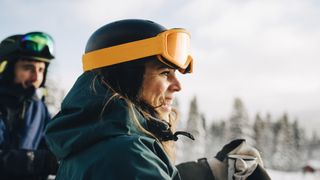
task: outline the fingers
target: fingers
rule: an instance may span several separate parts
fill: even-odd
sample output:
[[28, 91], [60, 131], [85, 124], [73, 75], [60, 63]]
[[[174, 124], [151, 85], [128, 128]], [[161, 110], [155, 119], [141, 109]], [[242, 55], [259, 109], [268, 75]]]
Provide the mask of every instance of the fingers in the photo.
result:
[[242, 143], [235, 149], [228, 154], [232, 154], [241, 155], [253, 156], [257, 158], [257, 161], [259, 165], [263, 167], [263, 162], [260, 154], [258, 150], [255, 148], [249, 145], [244, 141], [243, 143]]
[[215, 158], [221, 161], [222, 161], [227, 158], [227, 155], [231, 152], [238, 148], [239, 146], [245, 142], [245, 140], [243, 139], [237, 139], [235, 140], [234, 140], [227, 144], [216, 154]]
[[227, 162], [225, 161], [221, 161], [215, 158], [211, 158], [213, 159], [208, 159], [208, 163], [214, 177], [216, 177], [213, 179], [220, 180], [227, 180], [228, 172]]

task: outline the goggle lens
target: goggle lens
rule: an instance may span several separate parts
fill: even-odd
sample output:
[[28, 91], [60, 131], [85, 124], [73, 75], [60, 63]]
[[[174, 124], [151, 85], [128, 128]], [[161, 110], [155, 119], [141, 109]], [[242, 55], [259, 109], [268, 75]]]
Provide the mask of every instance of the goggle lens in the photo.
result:
[[187, 65], [188, 57], [190, 53], [190, 38], [188, 34], [184, 33], [172, 33], [167, 35], [167, 50], [168, 54], [174, 62], [171, 62], [181, 68], [186, 68], [185, 66]]
[[[49, 35], [42, 33], [29, 33], [22, 37], [21, 42], [24, 48], [31, 52], [38, 53], [48, 53], [52, 56], [54, 56], [54, 44], [53, 40]], [[50, 51], [48, 52], [43, 52], [46, 47], [47, 47], [47, 51]]]

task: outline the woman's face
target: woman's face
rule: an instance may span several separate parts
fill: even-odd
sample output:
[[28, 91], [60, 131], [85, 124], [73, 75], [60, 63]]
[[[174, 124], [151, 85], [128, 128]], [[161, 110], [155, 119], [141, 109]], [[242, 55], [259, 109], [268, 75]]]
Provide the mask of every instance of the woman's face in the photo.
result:
[[162, 119], [167, 120], [169, 119], [169, 115], [172, 109], [171, 105], [172, 105], [174, 98], [174, 93], [181, 90], [181, 86], [179, 81], [175, 73], [177, 71], [174, 69], [169, 67], [158, 61], [150, 61], [145, 64], [145, 71], [143, 79], [141, 94], [140, 98], [147, 103], [155, 108], [158, 113]]

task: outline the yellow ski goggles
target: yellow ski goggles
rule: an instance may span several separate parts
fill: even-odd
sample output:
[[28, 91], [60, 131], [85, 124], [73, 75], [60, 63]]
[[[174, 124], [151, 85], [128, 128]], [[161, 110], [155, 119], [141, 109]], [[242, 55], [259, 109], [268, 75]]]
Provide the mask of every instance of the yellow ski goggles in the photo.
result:
[[178, 28], [174, 28], [160, 33], [154, 37], [118, 45], [101, 49], [84, 54], [82, 59], [83, 63], [83, 67], [84, 71], [86, 71], [94, 69], [112, 65], [130, 61], [146, 57], [151, 56], [157, 55], [158, 59], [162, 62], [171, 67], [177, 68], [181, 73], [191, 73], [193, 69], [193, 60], [190, 54], [190, 34], [186, 30]]

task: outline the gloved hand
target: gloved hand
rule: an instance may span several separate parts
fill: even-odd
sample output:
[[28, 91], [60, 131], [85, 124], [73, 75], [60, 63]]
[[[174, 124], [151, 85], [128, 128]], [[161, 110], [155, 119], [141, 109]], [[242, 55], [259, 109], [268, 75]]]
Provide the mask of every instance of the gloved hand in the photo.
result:
[[251, 164], [247, 164], [244, 160], [235, 156], [234, 167], [233, 167], [236, 173], [233, 174], [234, 178], [241, 180], [248, 179], [252, 179], [269, 180], [270, 178], [263, 168], [263, 163], [260, 155], [257, 149], [253, 148], [252, 146], [248, 145], [244, 139], [236, 139], [225, 145], [217, 154], [214, 159], [208, 159], [208, 163], [213, 174], [216, 180], [228, 180], [228, 155], [240, 155], [244, 157], [247, 156], [256, 157], [256, 163]]

